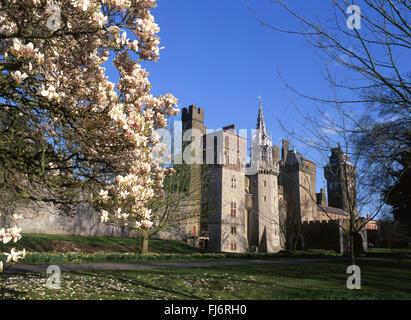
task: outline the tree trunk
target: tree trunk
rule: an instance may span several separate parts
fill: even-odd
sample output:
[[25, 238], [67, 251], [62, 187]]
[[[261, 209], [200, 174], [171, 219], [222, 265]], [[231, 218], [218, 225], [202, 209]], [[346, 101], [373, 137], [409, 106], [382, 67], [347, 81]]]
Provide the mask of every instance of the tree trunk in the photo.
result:
[[142, 233], [141, 246], [141, 254], [145, 254], [148, 253], [148, 244], [149, 240], [147, 236], [143, 234]]
[[355, 265], [355, 260], [354, 243], [354, 233], [352, 229], [350, 231], [350, 243], [351, 259], [351, 264], [354, 265]]

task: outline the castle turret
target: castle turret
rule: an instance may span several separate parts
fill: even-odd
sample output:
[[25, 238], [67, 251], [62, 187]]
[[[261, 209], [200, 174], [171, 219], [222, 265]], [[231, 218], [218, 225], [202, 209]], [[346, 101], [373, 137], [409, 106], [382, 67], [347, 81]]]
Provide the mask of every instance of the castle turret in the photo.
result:
[[[261, 97], [259, 100], [259, 110], [257, 120], [257, 131], [252, 140], [251, 164], [258, 170], [255, 174], [249, 175], [250, 185], [250, 192], [252, 195], [252, 208], [248, 213], [249, 231], [249, 245], [256, 247], [262, 252], [276, 252], [281, 249], [280, 240], [278, 197], [278, 161], [273, 162], [273, 155], [271, 139], [267, 132], [262, 109]], [[278, 153], [274, 152], [276, 159]]]
[[200, 219], [202, 184], [202, 178], [201, 165], [203, 157], [203, 137], [205, 129], [204, 124], [204, 110], [193, 105], [188, 108], [183, 108], [182, 113], [182, 118], [183, 140], [182, 144], [183, 148], [183, 161], [186, 163], [191, 164], [190, 169], [189, 185], [190, 203], [190, 214], [194, 217], [186, 221], [186, 233], [194, 239], [199, 236], [201, 228], [200, 223]]
[[324, 174], [327, 181], [328, 204], [329, 206], [341, 209], [347, 213], [353, 212], [357, 215], [356, 194], [355, 188], [356, 174], [355, 166], [350, 163], [350, 159], [343, 151], [340, 145], [337, 147], [331, 149], [331, 155], [329, 158], [329, 162], [324, 168]]
[[304, 221], [312, 221], [316, 215], [316, 194], [315, 190], [316, 176], [316, 164], [308, 159], [303, 158], [301, 154], [296, 151], [294, 146], [292, 150], [287, 150], [289, 142], [283, 139], [283, 155], [285, 158], [282, 162], [280, 179], [284, 189], [284, 197], [287, 203], [288, 219], [290, 224], [295, 225], [299, 224]]

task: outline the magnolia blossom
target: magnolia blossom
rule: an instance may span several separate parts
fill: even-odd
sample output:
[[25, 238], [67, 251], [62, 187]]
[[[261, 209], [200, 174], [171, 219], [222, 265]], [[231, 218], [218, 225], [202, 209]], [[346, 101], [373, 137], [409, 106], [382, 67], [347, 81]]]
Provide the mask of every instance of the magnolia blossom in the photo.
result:
[[12, 220], [16, 223], [18, 223], [22, 217], [22, 215], [14, 214], [13, 213]]
[[151, 227], [153, 224], [154, 223], [149, 220], [142, 220], [141, 223], [141, 227], [145, 229], [147, 229], [151, 228]]
[[99, 197], [101, 200], [105, 200], [108, 199], [108, 191], [106, 190], [100, 190]]
[[44, 88], [44, 84], [40, 93], [43, 97], [47, 97], [49, 100], [54, 99], [59, 97], [59, 96], [56, 91], [56, 88], [52, 85], [47, 89]]
[[[164, 151], [160, 136], [153, 132], [167, 125], [167, 117], [178, 113], [177, 99], [170, 93], [155, 98], [150, 92], [151, 86], [148, 72], [142, 68], [139, 61], [158, 60], [160, 51], [159, 27], [150, 11], [157, 0], [105, 0], [101, 1], [83, 0], [53, 1], [53, 5], [65, 11], [65, 20], [56, 34], [46, 28], [46, 19], [58, 12], [43, 6], [43, 0], [5, 2], [7, 7], [0, 15], [0, 31], [3, 36], [0, 57], [5, 60], [4, 66], [19, 66], [19, 70], [6, 70], [6, 86], [19, 84], [21, 95], [28, 94], [13, 102], [17, 104], [23, 101], [34, 101], [45, 118], [38, 122], [37, 132], [44, 133], [44, 139], [62, 150], [77, 148], [78, 154], [97, 157], [113, 171], [97, 179], [101, 184], [90, 200], [100, 213], [100, 221], [127, 225], [136, 229], [150, 229], [157, 213], [148, 211], [147, 206], [155, 195], [161, 194], [164, 179], [170, 172], [153, 153]], [[95, 135], [85, 146], [60, 136], [61, 132], [59, 125], [77, 125], [77, 121], [64, 122], [65, 115], [75, 115], [81, 127], [77, 128], [80, 133], [88, 133], [90, 128]], [[113, 63], [120, 77], [116, 84], [109, 81], [104, 65], [112, 54]], [[0, 229], [0, 240], [5, 243], [19, 240], [19, 229]], [[14, 21], [20, 13], [28, 11], [24, 19], [27, 25], [38, 26], [39, 30], [28, 35]], [[60, 172], [48, 168], [51, 176], [58, 176]], [[29, 77], [30, 81], [23, 81]]]
[[[14, 227], [0, 229], [0, 241], [6, 244], [12, 240], [16, 243], [21, 237], [21, 229], [16, 225], [12, 226]], [[24, 259], [26, 255], [26, 250], [24, 249], [21, 251], [16, 251], [13, 247], [10, 253], [4, 252], [4, 254], [6, 257], [6, 262], [15, 262], [19, 259]], [[22, 217], [21, 215], [13, 214], [12, 219], [13, 223], [17, 223]], [[0, 261], [0, 272], [4, 271], [3, 270], [3, 263], [4, 262]]]
[[16, 251], [15, 248], [12, 248], [10, 253], [3, 252], [6, 257], [7, 257], [6, 262], [11, 262], [9, 261], [16, 262], [19, 260], [17, 259], [24, 259], [26, 254], [26, 252], [24, 248], [22, 251]]
[[109, 219], [109, 214], [106, 210], [102, 210], [101, 213], [101, 217], [100, 215], [101, 221], [102, 222], [107, 222]]
[[13, 238], [10, 232], [6, 231], [5, 228], [1, 228], [3, 229], [0, 229], [0, 240], [5, 244], [6, 244], [12, 240]]
[[20, 71], [15, 71], [17, 72], [11, 73], [12, 78], [18, 83], [20, 83], [28, 77], [29, 76], [25, 73], [21, 73]]

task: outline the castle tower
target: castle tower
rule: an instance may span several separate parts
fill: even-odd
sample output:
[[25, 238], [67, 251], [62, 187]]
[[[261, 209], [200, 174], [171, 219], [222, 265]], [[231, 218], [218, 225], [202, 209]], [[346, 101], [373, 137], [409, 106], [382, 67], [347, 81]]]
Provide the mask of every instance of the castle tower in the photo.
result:
[[230, 252], [243, 252], [247, 251], [247, 237], [245, 213], [245, 167], [246, 139], [236, 134], [235, 125], [225, 126], [222, 130], [210, 132], [205, 136], [206, 146], [205, 154], [206, 164], [203, 168], [204, 185], [202, 197], [203, 219], [206, 223], [209, 238], [208, 249], [215, 251]]
[[182, 113], [182, 129], [183, 139], [182, 143], [183, 151], [183, 159], [184, 163], [190, 164], [189, 189], [190, 214], [193, 218], [186, 220], [185, 230], [188, 237], [194, 239], [200, 235], [201, 196], [202, 180], [201, 166], [203, 154], [203, 136], [206, 129], [204, 126], [204, 109], [192, 105], [187, 108], [183, 108]]
[[308, 159], [303, 158], [301, 154], [296, 151], [294, 146], [293, 150], [288, 150], [289, 146], [289, 142], [287, 140], [283, 140], [282, 155], [287, 157], [281, 159], [280, 179], [283, 186], [284, 198], [286, 203], [287, 217], [288, 223], [290, 230], [305, 221], [310, 221], [315, 220], [317, 214], [316, 195], [316, 164]]
[[329, 162], [324, 168], [324, 174], [327, 181], [328, 204], [329, 206], [341, 209], [347, 213], [353, 212], [357, 215], [356, 193], [355, 189], [356, 173], [355, 166], [350, 163], [350, 159], [348, 157], [343, 151], [340, 145], [337, 146], [339, 147], [331, 149], [331, 155], [329, 158]]
[[252, 195], [252, 208], [248, 213], [249, 245], [257, 247], [260, 252], [276, 252], [281, 249], [280, 242], [280, 236], [278, 198], [278, 176], [279, 172], [278, 163], [273, 162], [272, 142], [270, 137], [267, 133], [262, 107], [261, 98], [259, 98], [259, 110], [257, 120], [257, 131], [252, 139], [251, 158], [251, 165], [257, 169], [257, 173], [248, 176], [250, 185], [249, 190]]

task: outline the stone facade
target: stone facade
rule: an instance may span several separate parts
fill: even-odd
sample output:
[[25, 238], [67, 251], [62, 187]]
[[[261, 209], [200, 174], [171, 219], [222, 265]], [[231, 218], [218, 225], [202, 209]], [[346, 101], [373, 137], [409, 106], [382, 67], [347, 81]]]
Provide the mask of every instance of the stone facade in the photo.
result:
[[[324, 169], [329, 188], [328, 193], [332, 203], [336, 208], [328, 206], [324, 190], [316, 194], [316, 163], [304, 157], [294, 149], [290, 149], [288, 140], [282, 140], [281, 155], [279, 146], [272, 145], [271, 137], [267, 133], [260, 99], [257, 121], [257, 129], [251, 140], [250, 162], [245, 165], [246, 140], [237, 134], [235, 125], [226, 126], [217, 131], [209, 131], [204, 125], [204, 110], [195, 106], [183, 109], [183, 130], [189, 130], [187, 134], [183, 134], [184, 140], [193, 142], [190, 146], [202, 151], [202, 160], [198, 155], [195, 159], [201, 163], [193, 163], [197, 176], [201, 176], [202, 183], [192, 183], [193, 187], [201, 196], [201, 215], [194, 224], [199, 226], [200, 233], [194, 237], [201, 239], [200, 244], [212, 251], [235, 252], [257, 251], [262, 252], [276, 252], [283, 249], [314, 248], [332, 249], [341, 252], [347, 249], [346, 238], [342, 233], [342, 226], [348, 222], [346, 199], [342, 194], [341, 189], [333, 188], [337, 183], [344, 184], [344, 176], [350, 173], [348, 185], [352, 186], [355, 179], [355, 169], [349, 167], [345, 173], [341, 170], [348, 161], [338, 148], [333, 149], [329, 165]], [[189, 129], [196, 127], [196, 133]]]
[[[342, 233], [340, 226], [347, 224], [347, 213], [353, 193], [345, 196], [342, 187], [347, 186], [351, 192], [355, 192], [355, 169], [339, 147], [331, 150], [330, 162], [324, 169], [327, 182], [328, 204], [325, 189], [316, 194], [316, 164], [303, 156], [290, 146], [288, 140], [282, 140], [282, 146], [272, 145], [271, 137], [267, 133], [260, 100], [257, 122], [257, 129], [251, 140], [250, 162], [246, 164], [247, 140], [237, 134], [235, 125], [226, 126], [217, 131], [209, 131], [204, 124], [204, 109], [191, 106], [182, 110], [183, 148], [185, 154], [190, 156], [190, 193], [195, 196], [188, 206], [192, 217], [182, 224], [164, 232], [159, 233], [158, 238], [184, 240], [196, 246], [205, 247], [212, 251], [233, 252], [257, 251], [262, 252], [276, 252], [283, 249], [316, 248], [332, 249], [343, 252], [348, 248], [347, 239]], [[135, 232], [101, 223], [99, 215], [86, 204], [78, 206], [68, 211], [48, 204], [31, 202], [16, 204], [13, 212], [24, 215], [21, 224], [23, 233], [65, 234], [95, 236], [139, 237]], [[358, 235], [357, 243], [362, 242], [364, 250], [367, 245], [366, 230]]]

